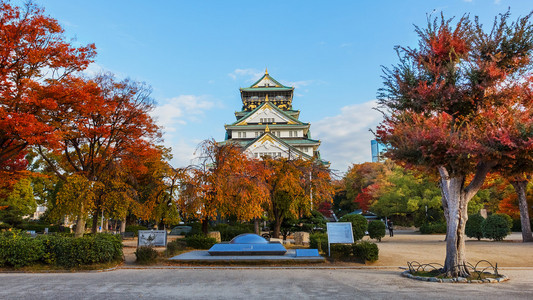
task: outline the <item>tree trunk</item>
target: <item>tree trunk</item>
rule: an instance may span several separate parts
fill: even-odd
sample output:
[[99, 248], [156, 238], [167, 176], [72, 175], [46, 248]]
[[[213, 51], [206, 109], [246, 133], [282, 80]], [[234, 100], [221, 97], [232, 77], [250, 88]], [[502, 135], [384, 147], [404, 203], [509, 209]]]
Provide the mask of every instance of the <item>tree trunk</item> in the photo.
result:
[[81, 237], [84, 235], [85, 231], [86, 220], [85, 219], [83, 216], [79, 216], [76, 222], [75, 238], [76, 237]]
[[202, 220], [202, 231], [206, 236], [208, 233], [208, 224], [209, 218], [207, 217]]
[[258, 218], [254, 218], [254, 233], [258, 235], [260, 235], [260, 231], [259, 220]]
[[444, 190], [448, 212], [447, 218], [446, 255], [444, 269], [448, 277], [468, 277], [470, 274], [466, 266], [465, 245], [465, 225], [468, 218], [467, 211], [467, 204], [469, 199], [466, 199], [465, 194], [462, 190], [463, 189], [464, 177], [453, 177], [455, 178], [441, 179], [445, 183]]
[[280, 236], [280, 232], [281, 226], [283, 219], [282, 217], [278, 217], [276, 216], [275, 218], [273, 232], [273, 238], [279, 238]]
[[158, 225], [158, 230], [165, 230], [165, 225], [163, 219], [161, 219]]
[[98, 227], [99, 216], [101, 212], [100, 213], [100, 209], [96, 209], [93, 214], [92, 217], [93, 218], [92, 223], [91, 231], [93, 234], [97, 233]]
[[526, 195], [527, 181], [511, 181], [511, 185], [512, 184], [518, 197], [519, 206], [522, 231], [522, 236], [523, 242], [533, 242], [533, 238], [531, 228]]
[[121, 220], [120, 229], [120, 233], [124, 233], [126, 228], [126, 217], [125, 217]]
[[467, 266], [465, 247], [465, 227], [468, 216], [468, 203], [481, 187], [488, 173], [495, 164], [495, 162], [484, 162], [478, 164], [475, 176], [467, 187], [465, 187], [465, 176], [456, 175], [450, 176], [447, 169], [442, 166], [438, 167], [440, 178], [443, 206], [445, 210], [447, 209], [446, 219], [447, 223], [446, 246], [446, 255], [444, 269], [447, 277], [468, 277], [470, 273]]

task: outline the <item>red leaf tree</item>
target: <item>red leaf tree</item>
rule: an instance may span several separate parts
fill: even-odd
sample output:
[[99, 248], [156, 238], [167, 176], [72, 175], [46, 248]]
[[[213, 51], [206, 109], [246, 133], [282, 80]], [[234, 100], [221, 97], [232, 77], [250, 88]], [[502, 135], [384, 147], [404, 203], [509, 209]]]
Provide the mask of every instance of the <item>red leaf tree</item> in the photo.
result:
[[0, 4], [0, 181], [6, 182], [13, 179], [13, 173], [25, 169], [25, 163], [23, 158], [27, 146], [54, 139], [53, 128], [41, 119], [42, 108], [54, 109], [54, 102], [40, 101], [34, 98], [31, 92], [36, 87], [46, 85], [49, 80], [61, 81], [68, 74], [85, 69], [95, 55], [94, 44], [81, 47], [73, 47], [64, 37], [63, 30], [56, 20], [45, 15], [44, 10], [29, 2], [21, 8], [2, 0]]
[[[380, 89], [379, 103], [386, 111], [386, 118], [376, 132], [381, 142], [391, 146], [387, 153], [392, 159], [439, 172], [442, 192], [442, 201], [447, 222], [447, 236], [445, 270], [449, 277], [468, 276], [469, 272], [466, 267], [465, 244], [465, 230], [468, 203], [481, 187], [486, 176], [509, 151], [494, 142], [495, 116], [509, 116], [508, 110], [520, 106], [519, 91], [529, 75], [533, 45], [533, 28], [529, 15], [514, 22], [509, 22], [509, 12], [496, 18], [491, 31], [486, 32], [476, 18], [474, 22], [464, 17], [455, 22], [442, 17], [429, 20], [426, 29], [415, 27], [420, 39], [417, 48], [397, 47], [400, 63], [392, 68], [384, 68], [384, 88]], [[516, 148], [518, 152], [526, 150], [522, 148]]]
[[39, 108], [44, 107], [53, 107], [53, 103], [42, 101], [38, 101], [31, 96], [31, 91], [35, 86], [43, 85], [43, 78], [61, 80], [64, 76], [73, 72], [83, 70], [91, 62], [95, 54], [94, 45], [76, 48], [65, 41], [62, 29], [56, 20], [44, 15], [43, 10], [30, 2], [23, 8], [16, 7], [4, 1], [0, 1], [0, 129], [0, 167], [7, 160], [15, 156], [27, 146], [47, 138], [51, 128], [39, 120]]
[[[138, 167], [142, 167], [142, 158], [155, 148], [155, 144], [159, 139], [161, 133], [149, 115], [154, 103], [150, 96], [150, 89], [143, 84], [128, 80], [118, 81], [110, 74], [102, 74], [90, 80], [68, 76], [63, 80], [35, 90], [36, 98], [42, 101], [55, 102], [55, 109], [46, 110], [43, 114], [49, 124], [53, 126], [54, 132], [59, 138], [57, 142], [46, 141], [38, 145], [39, 153], [57, 175], [63, 180], [74, 174], [83, 176], [90, 182], [98, 182], [103, 184], [116, 174], [124, 174], [126, 166], [134, 166], [131, 161], [139, 161]], [[97, 220], [103, 209], [103, 198], [101, 193], [96, 196], [92, 212], [93, 220]], [[79, 215], [77, 234], [81, 235], [85, 226], [84, 216], [87, 211]], [[93, 221], [92, 231], [96, 231], [97, 223]]]

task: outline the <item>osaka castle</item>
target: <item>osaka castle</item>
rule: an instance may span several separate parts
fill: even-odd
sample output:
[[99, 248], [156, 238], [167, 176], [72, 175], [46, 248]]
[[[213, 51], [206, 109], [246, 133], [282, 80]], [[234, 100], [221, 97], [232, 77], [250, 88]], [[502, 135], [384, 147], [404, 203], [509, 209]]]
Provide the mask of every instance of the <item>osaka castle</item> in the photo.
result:
[[266, 70], [264, 75], [248, 88], [241, 88], [240, 93], [242, 101], [242, 110], [235, 112], [236, 122], [225, 125], [226, 133], [225, 141], [221, 143], [237, 143], [249, 157], [260, 158], [264, 156], [289, 158], [293, 159], [300, 158], [309, 160], [315, 159], [329, 167], [329, 162], [321, 160], [319, 150], [320, 140], [311, 139], [310, 123], [305, 123], [299, 120], [300, 110], [294, 110], [292, 104], [294, 87], [288, 87], [283, 85], [270, 76]]

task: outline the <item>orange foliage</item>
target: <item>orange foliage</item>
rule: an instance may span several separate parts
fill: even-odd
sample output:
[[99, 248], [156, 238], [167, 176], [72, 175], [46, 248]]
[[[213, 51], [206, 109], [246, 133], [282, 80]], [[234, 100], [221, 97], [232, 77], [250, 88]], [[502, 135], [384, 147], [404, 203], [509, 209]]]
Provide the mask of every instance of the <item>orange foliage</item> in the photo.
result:
[[[46, 101], [36, 101], [31, 92], [34, 88], [42, 86], [51, 81], [60, 81], [64, 76], [73, 72], [83, 70], [91, 62], [95, 54], [94, 45], [89, 45], [77, 48], [70, 45], [64, 38], [62, 29], [56, 20], [46, 16], [42, 10], [30, 2], [21, 8], [12, 5], [3, 0], [0, 4], [1, 15], [0, 22], [0, 170], [9, 169], [13, 159], [20, 155], [27, 146], [42, 142], [54, 138], [53, 128], [41, 119], [42, 109], [53, 109], [55, 105]], [[43, 81], [45, 74], [49, 79]]]

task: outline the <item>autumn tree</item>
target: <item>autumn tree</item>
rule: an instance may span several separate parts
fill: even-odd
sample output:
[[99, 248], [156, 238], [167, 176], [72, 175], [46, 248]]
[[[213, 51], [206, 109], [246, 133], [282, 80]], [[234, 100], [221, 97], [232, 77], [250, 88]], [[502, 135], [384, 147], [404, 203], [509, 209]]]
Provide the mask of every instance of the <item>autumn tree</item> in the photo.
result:
[[40, 114], [43, 108], [54, 109], [56, 104], [52, 101], [36, 100], [31, 91], [37, 87], [47, 85], [48, 80], [60, 81], [69, 74], [85, 69], [92, 60], [95, 54], [94, 45], [75, 47], [66, 41], [63, 30], [56, 20], [45, 15], [43, 10], [30, 1], [22, 7], [18, 7], [7, 1], [1, 0], [0, 5], [0, 172], [5, 175], [0, 180], [7, 180], [12, 176], [4, 172], [16, 171], [22, 169], [17, 161], [21, 160], [27, 146], [53, 139], [53, 127], [42, 120]]
[[[72, 175], [84, 176], [89, 182], [98, 182], [104, 186], [115, 185], [114, 189], [124, 188], [115, 175], [124, 173], [124, 161], [135, 160], [154, 147], [160, 136], [160, 131], [151, 118], [149, 113], [153, 107], [153, 101], [150, 97], [150, 90], [146, 85], [128, 80], [117, 81], [111, 74], [101, 74], [90, 80], [69, 76], [60, 81], [51, 82], [48, 86], [34, 90], [35, 97], [41, 101], [55, 102], [55, 109], [46, 110], [43, 114], [60, 138], [56, 143], [46, 141], [38, 144], [38, 152], [56, 174], [63, 180]], [[92, 231], [96, 231], [98, 217], [101, 213], [106, 199], [110, 199], [106, 192], [100, 192], [94, 199], [94, 209], [91, 210], [93, 218]], [[121, 193], [122, 197], [128, 193]], [[77, 201], [75, 197], [70, 201]]]
[[67, 177], [65, 183], [61, 187], [57, 195], [57, 200], [58, 208], [55, 212], [60, 215], [65, 215], [72, 219], [77, 220], [75, 232], [75, 236], [78, 237], [84, 236], [86, 220], [90, 213], [94, 208], [95, 203], [94, 199], [95, 195], [94, 191], [98, 188], [99, 183], [93, 181], [89, 181], [86, 177], [76, 174]]
[[269, 192], [264, 178], [268, 171], [261, 168], [257, 161], [250, 159], [243, 153], [241, 148], [234, 144], [219, 144], [212, 140], [206, 140], [199, 145], [199, 164], [186, 168], [186, 177], [183, 182], [180, 197], [181, 211], [186, 214], [199, 217], [202, 222], [202, 231], [207, 234], [209, 220], [219, 215], [223, 217], [233, 216], [242, 221], [248, 221], [262, 215], [262, 205], [268, 198]]
[[[43, 108], [54, 108], [53, 102], [39, 101], [33, 97], [32, 91], [35, 87], [47, 85], [47, 78], [60, 81], [66, 75], [85, 69], [92, 60], [95, 54], [94, 45], [74, 47], [66, 40], [63, 30], [56, 20], [45, 15], [44, 11], [30, 1], [21, 7], [14, 5], [9, 1], [0, 0], [0, 181], [1, 189], [16, 193], [16, 187], [30, 172], [24, 172], [28, 163], [25, 158], [27, 147], [48, 140], [54, 140], [53, 128], [42, 119], [40, 113]], [[4, 197], [1, 201], [7, 201]]]
[[379, 141], [390, 146], [388, 154], [391, 159], [439, 172], [442, 195], [442, 202], [447, 222], [447, 235], [446, 256], [444, 270], [451, 277], [468, 276], [469, 272], [466, 266], [465, 245], [465, 225], [468, 217], [467, 212], [468, 203], [482, 186], [486, 175], [496, 167], [502, 156], [508, 154], [508, 149], [499, 147], [494, 136], [499, 136], [494, 130], [495, 115], [509, 116], [508, 109], [520, 107], [517, 91], [527, 79], [530, 68], [533, 45], [533, 27], [530, 21], [530, 15], [520, 18], [515, 22], [509, 22], [509, 13], [498, 16], [490, 30], [485, 31], [477, 18], [472, 22], [467, 15], [456, 21], [442, 17], [429, 19], [427, 28], [416, 27], [419, 43], [417, 48], [397, 47], [400, 63], [392, 68], [384, 68], [384, 85], [379, 94], [379, 104], [386, 113], [385, 119], [378, 129], [377, 134]]
[[274, 222], [273, 237], [278, 238], [280, 234], [281, 225], [285, 219], [301, 217], [310, 214], [312, 210], [319, 207], [321, 202], [331, 202], [331, 197], [333, 190], [330, 182], [329, 171], [317, 161], [308, 161], [301, 159], [292, 159], [263, 157], [263, 163], [269, 171], [270, 175], [267, 180], [269, 186], [270, 194], [268, 205], [268, 211]]
[[136, 192], [136, 196], [129, 210], [138, 218], [145, 220], [154, 220], [160, 229], [164, 229], [166, 225], [176, 224], [181, 220], [179, 214], [178, 200], [180, 187], [185, 175], [182, 169], [173, 169], [168, 162], [173, 157], [170, 153], [170, 149], [159, 146], [155, 148], [146, 148], [142, 155], [129, 159], [124, 164], [128, 167], [132, 179], [127, 181]]
[[498, 110], [491, 116], [492, 122], [488, 135], [487, 143], [503, 152], [498, 161], [498, 167], [500, 175], [507, 179], [515, 189], [518, 200], [522, 230], [522, 238], [523, 242], [533, 242], [533, 237], [531, 229], [529, 211], [526, 194], [527, 190], [527, 186], [533, 172], [533, 76], [531, 73], [516, 89], [514, 96], [517, 99], [513, 106]]

